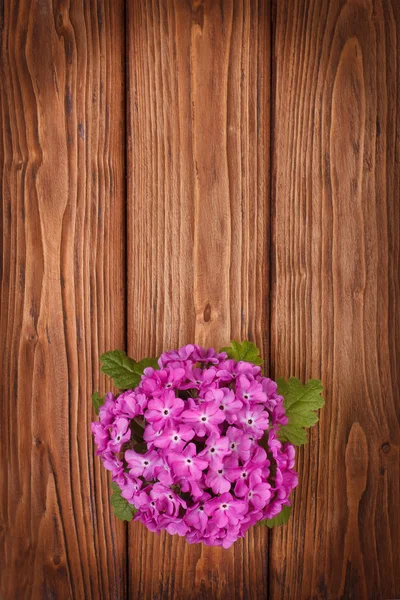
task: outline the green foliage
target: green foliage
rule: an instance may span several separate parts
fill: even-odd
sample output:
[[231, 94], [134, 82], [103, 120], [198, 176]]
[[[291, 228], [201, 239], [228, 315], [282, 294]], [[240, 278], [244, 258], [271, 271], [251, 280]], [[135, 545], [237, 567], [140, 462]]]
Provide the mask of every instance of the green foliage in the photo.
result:
[[95, 412], [98, 416], [99, 412], [99, 408], [103, 405], [105, 397], [100, 395], [97, 391], [93, 393], [92, 398], [92, 402], [94, 409]]
[[111, 504], [113, 507], [114, 513], [117, 518], [123, 521], [131, 521], [136, 511], [135, 507], [131, 504], [124, 498], [121, 495], [121, 490], [118, 485], [114, 481], [110, 484], [113, 491], [111, 498]]
[[265, 525], [271, 529], [271, 528], [283, 525], [287, 523], [290, 517], [292, 510], [292, 506], [284, 506], [281, 511], [277, 516], [272, 519], [266, 519], [258, 523], [261, 525]]
[[235, 341], [231, 341], [230, 346], [221, 348], [221, 351], [225, 351], [227, 353], [228, 357], [237, 361], [244, 361], [249, 362], [255, 365], [262, 365], [263, 363], [259, 350], [254, 343], [247, 341], [239, 342]]
[[287, 441], [295, 445], [301, 445], [307, 442], [307, 436], [306, 429], [318, 422], [318, 416], [316, 411], [324, 406], [325, 400], [321, 395], [323, 388], [321, 381], [313, 379], [303, 385], [297, 378], [290, 378], [287, 382], [280, 378], [278, 381], [278, 393], [284, 397], [284, 405], [288, 419], [288, 424], [282, 427], [279, 432], [279, 439], [283, 442]]
[[158, 360], [157, 358], [145, 358], [135, 364], [135, 371], [141, 375], [143, 374], [145, 368], [151, 367], [156, 370], [158, 370], [159, 369]]
[[146, 358], [138, 362], [127, 356], [125, 352], [121, 350], [114, 350], [102, 354], [100, 358], [102, 364], [101, 371], [111, 377], [114, 381], [114, 385], [118, 388], [125, 390], [134, 388], [139, 384], [145, 368], [150, 367], [158, 369], [157, 359], [150, 358]]

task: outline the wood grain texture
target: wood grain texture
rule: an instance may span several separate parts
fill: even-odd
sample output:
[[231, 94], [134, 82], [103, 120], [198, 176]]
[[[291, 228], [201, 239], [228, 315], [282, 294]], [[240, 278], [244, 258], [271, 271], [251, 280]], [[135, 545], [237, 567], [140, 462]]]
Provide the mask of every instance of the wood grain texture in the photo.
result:
[[[269, 3], [265, 1], [180, 2], [154, 0], [129, 4], [128, 39], [128, 349], [133, 356], [153, 355], [189, 342], [220, 347], [232, 337], [255, 339], [267, 356], [268, 273], [270, 42], [270, 22]], [[133, 598], [261, 598], [267, 595], [267, 532], [262, 528], [256, 528], [229, 550], [188, 545], [182, 539], [163, 534], [157, 538], [138, 524], [129, 527], [129, 595]]]
[[398, 598], [400, 594], [399, 550], [400, 540], [398, 509], [400, 472], [399, 449], [400, 340], [399, 227], [400, 75], [399, 71], [400, 5], [397, 1], [335, 1], [282, 0], [277, 2], [274, 44], [276, 94], [274, 112], [273, 257], [271, 363], [276, 374], [323, 378], [327, 402], [319, 427], [311, 432], [311, 443], [299, 454], [300, 481], [294, 504], [294, 517], [286, 528], [273, 534], [270, 563], [271, 598]]
[[2, 475], [0, 510], [0, 598], [123, 598], [126, 592], [125, 568], [126, 560], [125, 528], [112, 517], [109, 505], [108, 476], [95, 456], [88, 423], [94, 418], [89, 396], [99, 385], [98, 356], [105, 348], [124, 345], [124, 190], [123, 167], [124, 53], [123, 3], [119, 1], [12, 1], [0, 2], [0, 141], [1, 237], [2, 241], [0, 350], [1, 358], [1, 397], [0, 442]]
[[[123, 599], [392, 599], [400, 597], [399, 547], [400, 447], [399, 416], [400, 378], [400, 2], [393, 0], [0, 0], [0, 238], [1, 242], [0, 393], [0, 600], [32, 598]], [[108, 476], [94, 452], [89, 426], [93, 414], [89, 398], [93, 390], [110, 386], [99, 374], [99, 355], [104, 350], [124, 346], [137, 358], [192, 342], [219, 347], [232, 339], [253, 339], [261, 349], [270, 375], [322, 377], [327, 401], [319, 426], [311, 432], [311, 443], [299, 452], [300, 483], [295, 495], [294, 516], [287, 526], [269, 535], [264, 528], [254, 528], [228, 551], [189, 545], [176, 536], [150, 534], [140, 523], [124, 526], [114, 518], [109, 502]]]

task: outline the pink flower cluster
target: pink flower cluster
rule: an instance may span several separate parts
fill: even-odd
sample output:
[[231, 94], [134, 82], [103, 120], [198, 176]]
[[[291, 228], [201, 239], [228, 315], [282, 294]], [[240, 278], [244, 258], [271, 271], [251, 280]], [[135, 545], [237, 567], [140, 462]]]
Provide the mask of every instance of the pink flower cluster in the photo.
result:
[[282, 444], [277, 436], [280, 426], [287, 423], [282, 397], [277, 394], [277, 384], [270, 379], [262, 376], [260, 367], [247, 362], [237, 362], [220, 353], [193, 345], [188, 346], [162, 354], [159, 360], [159, 370], [146, 368], [139, 386], [116, 397], [109, 393], [99, 412], [99, 422], [92, 423], [92, 429], [104, 467], [112, 472], [112, 478], [121, 488], [123, 497], [138, 509], [134, 519], [142, 521], [149, 530], [158, 532], [162, 530], [185, 537], [188, 542], [229, 547], [258, 521], [276, 516], [289, 501], [289, 495], [299, 480], [294, 470], [295, 450], [291, 443]]

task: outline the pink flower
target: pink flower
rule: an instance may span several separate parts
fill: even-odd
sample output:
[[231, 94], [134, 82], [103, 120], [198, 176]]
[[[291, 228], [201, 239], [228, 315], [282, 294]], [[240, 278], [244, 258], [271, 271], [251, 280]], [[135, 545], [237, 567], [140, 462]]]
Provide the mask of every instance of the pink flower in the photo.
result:
[[236, 392], [238, 397], [248, 406], [250, 406], [250, 403], [262, 403], [266, 402], [267, 398], [266, 394], [264, 393], [263, 388], [261, 384], [255, 380], [249, 380], [247, 376], [240, 375], [237, 381]]
[[193, 388], [195, 389], [206, 388], [211, 385], [216, 375], [216, 369], [213, 367], [203, 370], [201, 368], [197, 368], [193, 369], [192, 366], [186, 366], [186, 382], [181, 384], [180, 389], [184, 390]]
[[208, 517], [204, 510], [204, 501], [210, 498], [210, 494], [206, 494], [206, 497], [199, 501], [194, 503], [192, 507], [188, 509], [184, 518], [185, 521], [189, 528], [193, 527], [195, 529], [204, 532], [206, 528], [208, 521]]
[[96, 454], [101, 455], [106, 449], [108, 445], [110, 438], [108, 429], [105, 429], [100, 422], [92, 422], [91, 425], [91, 429], [95, 439], [95, 444], [97, 445], [97, 449]]
[[128, 442], [131, 436], [131, 432], [129, 426], [130, 421], [125, 418], [121, 417], [116, 419], [111, 429], [111, 439], [108, 445], [108, 449], [118, 453], [124, 443]]
[[186, 443], [194, 437], [195, 433], [193, 429], [188, 425], [180, 425], [168, 428], [162, 431], [161, 435], [154, 439], [154, 446], [161, 448], [168, 448], [172, 451], [178, 451], [182, 450]]
[[184, 518], [186, 523], [189, 527], [193, 527], [203, 532], [204, 532], [208, 521], [208, 517], [204, 511], [204, 507], [199, 503], [195, 503], [187, 512], [185, 518]]
[[249, 460], [253, 443], [248, 434], [244, 433], [239, 429], [235, 427], [229, 427], [226, 434], [229, 440], [229, 448], [233, 456], [236, 456], [242, 460]]
[[271, 487], [269, 483], [263, 480], [256, 470], [250, 474], [249, 481], [249, 487], [246, 494], [245, 494], [247, 501], [251, 503], [256, 509], [260, 509], [264, 508], [271, 496]]
[[166, 531], [171, 534], [176, 534], [182, 537], [187, 533], [189, 529], [185, 522], [182, 518], [174, 517], [176, 518], [170, 517], [167, 518], [162, 516], [158, 523], [161, 528], [165, 527]]
[[210, 363], [216, 365], [227, 356], [225, 352], [218, 353], [212, 348], [205, 349], [195, 345], [193, 355], [193, 359], [194, 361]]
[[231, 390], [228, 388], [222, 388], [218, 389], [214, 389], [210, 390], [206, 393], [205, 400], [209, 402], [213, 400], [218, 404], [219, 409], [225, 413], [225, 417], [229, 424], [234, 423], [237, 419], [237, 413], [241, 410], [243, 406], [243, 402], [237, 399], [233, 390]]
[[[174, 369], [168, 369], [156, 370], [152, 369], [152, 373], [147, 376], [142, 382], [142, 387], [146, 392], [154, 397], [162, 395], [165, 389], [174, 389], [181, 385], [182, 380], [185, 376], [185, 369], [181, 368], [176, 368]], [[149, 367], [145, 372], [151, 371]]]
[[170, 488], [166, 486], [161, 483], [155, 483], [153, 487], [150, 492], [150, 498], [156, 501], [156, 506], [163, 511], [164, 514], [178, 516], [179, 511], [180, 507], [186, 508], [186, 502], [173, 492]]
[[132, 477], [128, 477], [121, 488], [121, 496], [126, 499], [132, 503], [136, 494], [138, 494], [140, 490], [142, 485], [142, 481], [140, 479]]
[[138, 415], [142, 415], [143, 411], [147, 404], [147, 399], [145, 395], [132, 390], [127, 391], [122, 393], [117, 399], [116, 404], [116, 408], [121, 416], [131, 419]]
[[212, 499], [206, 502], [204, 506], [204, 509], [207, 515], [210, 516], [212, 521], [220, 528], [230, 525], [238, 525], [241, 515], [246, 511], [246, 506], [244, 502], [236, 500], [233, 497], [230, 493], [224, 493], [217, 498]]
[[163, 433], [163, 429], [156, 430], [153, 428], [151, 424], [147, 425], [144, 431], [143, 436], [144, 441], [147, 442], [148, 447], [149, 449], [153, 448], [155, 440], [159, 438]]
[[264, 435], [264, 431], [268, 428], [269, 422], [268, 412], [264, 410], [263, 406], [253, 405], [252, 408], [244, 409], [239, 413], [238, 418], [239, 421], [242, 425], [245, 431], [252, 434], [256, 439], [260, 439]]
[[187, 410], [182, 413], [182, 418], [184, 422], [191, 423], [196, 433], [199, 437], [203, 437], [208, 433], [219, 431], [217, 426], [225, 420], [225, 415], [219, 408], [218, 402], [215, 401], [211, 402], [205, 402], [195, 408]]
[[176, 397], [174, 391], [169, 390], [159, 397], [149, 401], [148, 405], [148, 409], [145, 413], [145, 419], [152, 424], [153, 428], [156, 430], [173, 425], [174, 421], [181, 413], [185, 405], [183, 400]]
[[205, 482], [207, 487], [211, 488], [214, 494], [219, 494], [230, 491], [231, 486], [231, 482], [222, 464], [215, 467], [210, 467], [206, 476]]
[[108, 393], [105, 398], [105, 401], [99, 410], [99, 419], [101, 423], [104, 427], [110, 425], [114, 419], [115, 399], [112, 393]]
[[226, 437], [220, 437], [218, 433], [212, 432], [208, 439], [206, 441], [206, 446], [203, 451], [199, 452], [199, 457], [204, 457], [209, 463], [211, 467], [216, 468], [222, 465], [222, 459], [226, 456], [231, 452], [229, 448], [229, 439]]
[[158, 362], [161, 368], [172, 363], [172, 366], [180, 366], [181, 363], [184, 363], [189, 360], [193, 352], [195, 347], [190, 344], [179, 349], [163, 353], [160, 357]]
[[136, 477], [144, 476], [144, 479], [149, 481], [153, 479], [154, 471], [155, 467], [162, 465], [163, 461], [162, 457], [156, 452], [152, 450], [144, 454], [138, 454], [133, 450], [127, 450], [125, 453], [125, 457], [127, 464], [130, 469], [130, 474]]
[[208, 466], [208, 462], [205, 460], [196, 456], [196, 445], [190, 442], [181, 453], [169, 453], [168, 458], [169, 462], [173, 469], [175, 476], [179, 478], [183, 477], [189, 479], [198, 480], [202, 477], [202, 473]]
[[102, 456], [103, 464], [106, 469], [112, 472], [112, 479], [119, 484], [123, 484], [125, 482], [124, 467], [123, 463], [111, 452], [105, 452]]

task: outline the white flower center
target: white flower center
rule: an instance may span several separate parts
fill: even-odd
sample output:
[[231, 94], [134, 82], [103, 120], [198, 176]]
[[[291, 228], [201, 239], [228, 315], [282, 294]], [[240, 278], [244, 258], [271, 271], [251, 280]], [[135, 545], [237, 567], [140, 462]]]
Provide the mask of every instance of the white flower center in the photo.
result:
[[221, 505], [221, 509], [223, 510], [227, 510], [229, 507], [229, 505], [225, 503]]
[[163, 412], [164, 415], [167, 416], [169, 415], [169, 410], [167, 409], [166, 408]]

